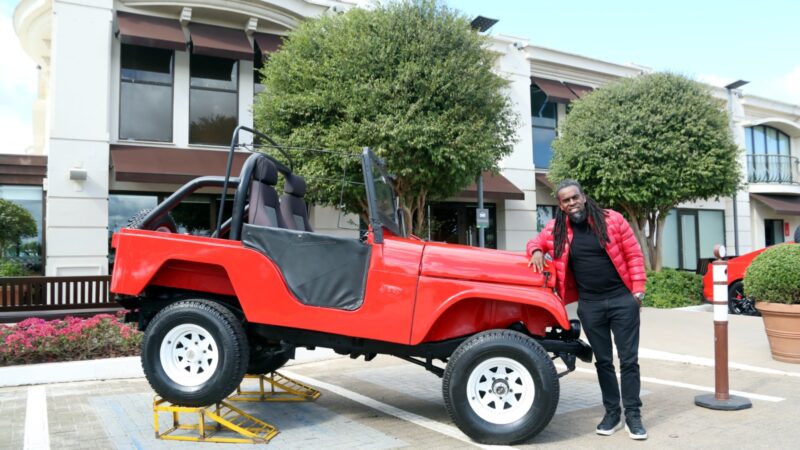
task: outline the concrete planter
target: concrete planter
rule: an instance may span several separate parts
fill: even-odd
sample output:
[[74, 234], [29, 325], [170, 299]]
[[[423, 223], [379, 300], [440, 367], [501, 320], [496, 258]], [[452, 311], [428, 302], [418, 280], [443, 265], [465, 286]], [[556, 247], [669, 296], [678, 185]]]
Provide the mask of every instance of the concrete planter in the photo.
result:
[[773, 359], [784, 362], [793, 363], [800, 363], [800, 304], [795, 305], [761, 302], [756, 302], [756, 309], [761, 312]]

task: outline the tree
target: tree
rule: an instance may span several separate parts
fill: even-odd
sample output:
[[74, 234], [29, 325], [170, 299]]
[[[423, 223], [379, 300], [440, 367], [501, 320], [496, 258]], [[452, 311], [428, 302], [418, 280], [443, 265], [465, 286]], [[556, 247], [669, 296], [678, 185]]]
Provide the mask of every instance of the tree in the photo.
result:
[[626, 215], [646, 255], [647, 268], [661, 269], [661, 246], [664, 222], [669, 211], [681, 203], [716, 197], [733, 195], [740, 184], [739, 151], [732, 138], [723, 104], [714, 98], [703, 85], [682, 76], [668, 73], [658, 73], [616, 81], [575, 102], [561, 129], [561, 135], [553, 144], [554, 154], [549, 177], [555, 180], [569, 177], [581, 181], [593, 198], [608, 207], [620, 210]]
[[[355, 157], [365, 145], [372, 148], [386, 163], [396, 177], [396, 187], [405, 213], [407, 228], [424, 224], [425, 205], [428, 201], [450, 197], [474, 181], [479, 172], [496, 168], [499, 159], [511, 152], [517, 121], [503, 90], [508, 83], [491, 70], [497, 55], [488, 50], [486, 38], [471, 29], [466, 18], [433, 0], [415, 0], [380, 4], [371, 10], [355, 8], [344, 14], [329, 16], [303, 23], [286, 38], [280, 51], [272, 55], [262, 70], [265, 91], [257, 96], [253, 111], [257, 126], [286, 146], [334, 149], [349, 152], [354, 157], [342, 158], [341, 153], [295, 152], [298, 171], [307, 177], [311, 201], [365, 215], [364, 187], [352, 183], [362, 182], [359, 159]], [[345, 177], [350, 183], [333, 183]]]
[[19, 245], [22, 239], [26, 237], [32, 237], [37, 235], [37, 229], [35, 220], [31, 214], [24, 208], [8, 200], [0, 199], [0, 256], [3, 256], [8, 249], [12, 246]]

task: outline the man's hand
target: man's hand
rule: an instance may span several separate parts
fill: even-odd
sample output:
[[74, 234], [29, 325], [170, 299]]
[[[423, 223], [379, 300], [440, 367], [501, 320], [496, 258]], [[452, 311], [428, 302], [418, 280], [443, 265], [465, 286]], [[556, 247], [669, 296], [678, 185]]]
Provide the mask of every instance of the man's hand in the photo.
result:
[[533, 267], [534, 273], [542, 273], [544, 269], [544, 261], [543, 252], [540, 250], [535, 250], [532, 255], [528, 267]]
[[644, 298], [645, 298], [645, 293], [643, 292], [638, 292], [633, 294], [634, 299], [636, 300], [640, 308], [642, 307]]

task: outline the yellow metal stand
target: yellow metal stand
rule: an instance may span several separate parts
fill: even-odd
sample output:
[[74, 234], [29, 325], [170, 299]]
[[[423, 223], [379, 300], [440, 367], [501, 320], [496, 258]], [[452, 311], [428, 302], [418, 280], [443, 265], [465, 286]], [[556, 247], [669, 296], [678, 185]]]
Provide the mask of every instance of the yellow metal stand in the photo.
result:
[[[320, 391], [277, 373], [277, 371], [267, 375], [246, 375], [245, 379], [258, 379], [259, 390], [243, 390], [240, 384], [235, 393], [212, 407], [187, 407], [174, 405], [156, 395], [153, 404], [153, 416], [156, 438], [166, 440], [225, 443], [248, 443], [252, 444], [267, 443], [278, 434], [278, 429], [232, 405], [229, 401], [262, 402], [292, 402], [313, 401], [320, 397]], [[162, 433], [159, 424], [159, 413], [172, 413], [172, 427]], [[196, 423], [181, 423], [181, 414], [197, 414], [198, 418]], [[237, 437], [218, 436], [218, 434], [225, 431], [232, 433]], [[269, 390], [265, 389], [266, 383], [270, 385]]]
[[[311, 387], [284, 376], [276, 371], [269, 374], [259, 375], [246, 375], [245, 379], [258, 380], [258, 390], [244, 390], [241, 385], [237, 388], [236, 393], [229, 397], [228, 400], [235, 401], [258, 402], [303, 402], [316, 400], [320, 395], [319, 391]], [[269, 390], [265, 390], [266, 384], [269, 384]]]
[[[266, 443], [279, 433], [277, 428], [250, 415], [232, 405], [224, 400], [212, 407], [186, 407], [173, 405], [157, 396], [155, 396], [153, 406], [155, 434], [157, 439], [170, 440], [228, 443]], [[159, 412], [167, 412], [172, 414], [173, 426], [161, 434], [159, 424]], [[181, 414], [198, 414], [198, 423], [186, 424], [181, 424]], [[215, 436], [222, 431], [229, 431], [235, 433], [240, 437], [229, 437]], [[194, 435], [195, 431], [200, 436]]]

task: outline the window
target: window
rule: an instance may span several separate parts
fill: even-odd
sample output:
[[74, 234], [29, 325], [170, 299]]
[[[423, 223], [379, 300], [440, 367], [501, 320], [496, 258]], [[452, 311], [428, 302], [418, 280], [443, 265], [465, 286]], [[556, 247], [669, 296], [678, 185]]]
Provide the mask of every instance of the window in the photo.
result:
[[232, 133], [238, 123], [238, 61], [229, 59], [194, 54], [191, 58], [190, 70], [191, 74], [190, 89], [190, 119], [189, 140], [191, 144], [230, 145]]
[[745, 143], [747, 151], [748, 175], [748, 181], [753, 182], [782, 183], [792, 183], [792, 166], [796, 158], [791, 157], [789, 136], [777, 129], [767, 126], [756, 126], [745, 129]]
[[259, 51], [255, 52], [253, 80], [254, 80], [254, 96], [264, 91], [265, 87], [263, 83], [263, 75], [260, 73], [266, 61], [266, 57]]
[[724, 211], [718, 210], [672, 209], [665, 220], [661, 246], [662, 266], [693, 271], [697, 269], [698, 259], [713, 258], [713, 249], [716, 244], [724, 244], [725, 235], [724, 220]]
[[0, 252], [0, 256], [4, 256], [20, 261], [29, 269], [35, 272], [41, 272], [42, 268], [42, 253], [43, 233], [42, 229], [43, 213], [43, 191], [41, 187], [33, 186], [22, 186], [0, 185], [0, 198], [11, 202], [27, 210], [33, 217], [36, 223], [37, 235], [21, 239], [20, 245], [10, 249], [1, 249], [7, 251], [5, 255]]
[[555, 218], [556, 210], [557, 206], [549, 205], [537, 205], [537, 231], [542, 231], [547, 223], [551, 220]]
[[557, 103], [547, 101], [548, 97], [536, 84], [532, 84], [530, 89], [531, 101], [532, 130], [534, 158], [534, 164], [536, 168], [548, 169], [552, 155], [551, 143], [556, 138], [557, 116]]
[[139, 140], [165, 142], [172, 142], [173, 68], [174, 51], [170, 50], [151, 48], [122, 43], [121, 50], [120, 110], [119, 119], [119, 140]]
[[[479, 246], [478, 228], [476, 226], [476, 213], [477, 203], [442, 202], [430, 204], [429, 214], [430, 226], [430, 237], [432, 241], [452, 243], [473, 246]], [[496, 205], [486, 202], [483, 207], [489, 210], [489, 227], [485, 228], [484, 235], [485, 248], [497, 249], [496, 214]]]

